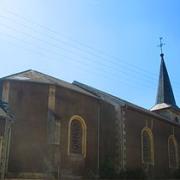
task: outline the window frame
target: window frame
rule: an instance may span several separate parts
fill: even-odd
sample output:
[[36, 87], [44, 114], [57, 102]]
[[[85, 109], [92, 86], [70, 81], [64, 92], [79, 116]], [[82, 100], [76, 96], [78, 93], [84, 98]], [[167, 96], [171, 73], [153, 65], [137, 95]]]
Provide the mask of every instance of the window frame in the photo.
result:
[[[176, 139], [174, 135], [170, 135], [168, 139], [168, 156], [169, 168], [174, 169], [178, 169], [179, 165], [178, 149], [178, 144]], [[176, 166], [173, 166], [171, 162], [170, 153], [170, 141], [172, 140], [175, 150], [175, 154]]]
[[[146, 127], [142, 129], [141, 134], [141, 156], [142, 164], [147, 165], [153, 165], [154, 167], [154, 141], [152, 132], [150, 128]], [[148, 162], [144, 160], [144, 150], [143, 152], [144, 147], [143, 136], [144, 133], [147, 133], [149, 137], [150, 145], [150, 161]]]
[[[69, 122], [68, 127], [68, 155], [79, 156], [81, 156], [85, 158], [86, 156], [86, 152], [87, 138], [86, 140], [87, 136], [87, 128], [86, 124], [84, 120], [81, 116], [77, 115], [73, 115], [75, 116], [72, 116]], [[81, 123], [82, 133], [82, 142], [81, 149], [82, 147], [81, 152], [82, 152], [81, 154], [77, 153], [72, 153], [71, 150], [71, 125], [73, 121], [74, 120], [79, 121], [80, 125]]]

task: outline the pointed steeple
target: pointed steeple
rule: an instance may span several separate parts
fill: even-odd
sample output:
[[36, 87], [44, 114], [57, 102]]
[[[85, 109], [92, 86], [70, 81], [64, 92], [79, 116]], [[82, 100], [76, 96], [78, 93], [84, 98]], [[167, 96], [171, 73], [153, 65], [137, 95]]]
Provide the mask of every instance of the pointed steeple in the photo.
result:
[[164, 60], [164, 54], [162, 53], [160, 54], [161, 60], [160, 70], [159, 79], [158, 89], [157, 93], [156, 104], [160, 104], [164, 103], [171, 106], [176, 107], [177, 107], [174, 96], [172, 88], [169, 77]]

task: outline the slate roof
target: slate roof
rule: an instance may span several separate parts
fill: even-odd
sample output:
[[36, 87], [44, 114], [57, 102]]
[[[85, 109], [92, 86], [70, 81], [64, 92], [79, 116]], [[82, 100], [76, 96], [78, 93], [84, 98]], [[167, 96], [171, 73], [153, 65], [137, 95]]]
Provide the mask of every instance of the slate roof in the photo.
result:
[[153, 113], [147, 109], [146, 109], [134, 104], [120, 98], [112, 95], [103, 91], [99, 90], [95, 88], [79, 82], [78, 81], [74, 81], [73, 84], [77, 86], [82, 88], [83, 89], [92, 93], [101, 99], [105, 101], [109, 102], [114, 105], [115, 104], [124, 105], [128, 105], [135, 108], [140, 110], [146, 113], [154, 114], [156, 113]]
[[80, 93], [85, 94], [89, 96], [96, 97], [91, 93], [84, 90], [83, 89], [76, 86], [72, 84], [56, 78], [40, 72], [33, 70], [29, 69], [31, 70], [28, 70], [18, 73], [8, 76], [1, 78], [1, 80], [15, 80], [20, 81], [33, 82], [49, 84], [57, 85], [63, 87], [73, 90]]
[[161, 56], [161, 62], [160, 69], [159, 80], [158, 89], [157, 93], [156, 104], [152, 109], [156, 110], [156, 109], [161, 108], [163, 107], [159, 105], [162, 104], [166, 104], [166, 106], [170, 106], [176, 108], [177, 108], [176, 102], [174, 96], [171, 84], [169, 77], [164, 60], [164, 54], [159, 55]]
[[124, 104], [126, 102], [127, 104], [127, 101], [125, 101], [117, 97], [107, 93], [103, 91], [99, 90], [95, 88], [79, 82], [78, 81], [74, 81], [72, 84], [76, 85], [76, 86], [81, 88], [91, 93], [92, 93], [96, 96], [103, 100], [110, 102], [113, 104], [116, 103], [120, 104]]
[[157, 110], [170, 108], [172, 106], [165, 103], [160, 103], [162, 104], [157, 104], [151, 108], [151, 111]]
[[76, 81], [74, 81], [73, 84], [94, 94], [100, 98], [101, 99], [110, 103], [115, 106], [119, 104], [120, 105], [126, 105], [135, 109], [146, 114], [154, 117], [167, 122], [175, 125], [180, 126], [179, 123], [175, 122], [173, 122], [169, 119], [154, 112], [144, 108], [136, 105], [134, 104], [119, 98], [120, 97], [117, 97], [102, 91], [87, 85]]

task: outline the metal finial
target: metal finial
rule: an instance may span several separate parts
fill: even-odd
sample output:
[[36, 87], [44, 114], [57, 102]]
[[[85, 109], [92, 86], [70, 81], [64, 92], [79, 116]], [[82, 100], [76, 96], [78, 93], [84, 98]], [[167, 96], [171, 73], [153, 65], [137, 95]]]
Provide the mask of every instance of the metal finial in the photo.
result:
[[162, 47], [166, 44], [162, 42], [163, 38], [163, 37], [158, 38], [160, 39], [160, 44], [157, 46], [160, 47], [161, 54], [163, 54], [163, 50]]

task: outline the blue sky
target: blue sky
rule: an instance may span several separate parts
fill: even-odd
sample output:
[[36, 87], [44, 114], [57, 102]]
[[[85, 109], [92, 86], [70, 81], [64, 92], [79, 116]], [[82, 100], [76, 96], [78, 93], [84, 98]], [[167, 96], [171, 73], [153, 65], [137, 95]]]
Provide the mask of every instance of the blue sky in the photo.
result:
[[178, 94], [180, 86], [179, 73], [180, 62], [179, 59], [180, 37], [180, 0], [125, 0], [32, 0], [0, 0], [0, 44], [1, 64], [0, 77], [19, 72], [29, 69], [33, 69], [51, 75], [69, 82], [76, 80], [105, 91], [136, 104], [144, 107], [149, 108], [154, 105], [156, 95], [158, 78], [160, 61], [158, 44], [160, 35], [164, 37], [164, 45], [165, 60], [172, 84], [177, 103], [180, 104], [180, 95]]

